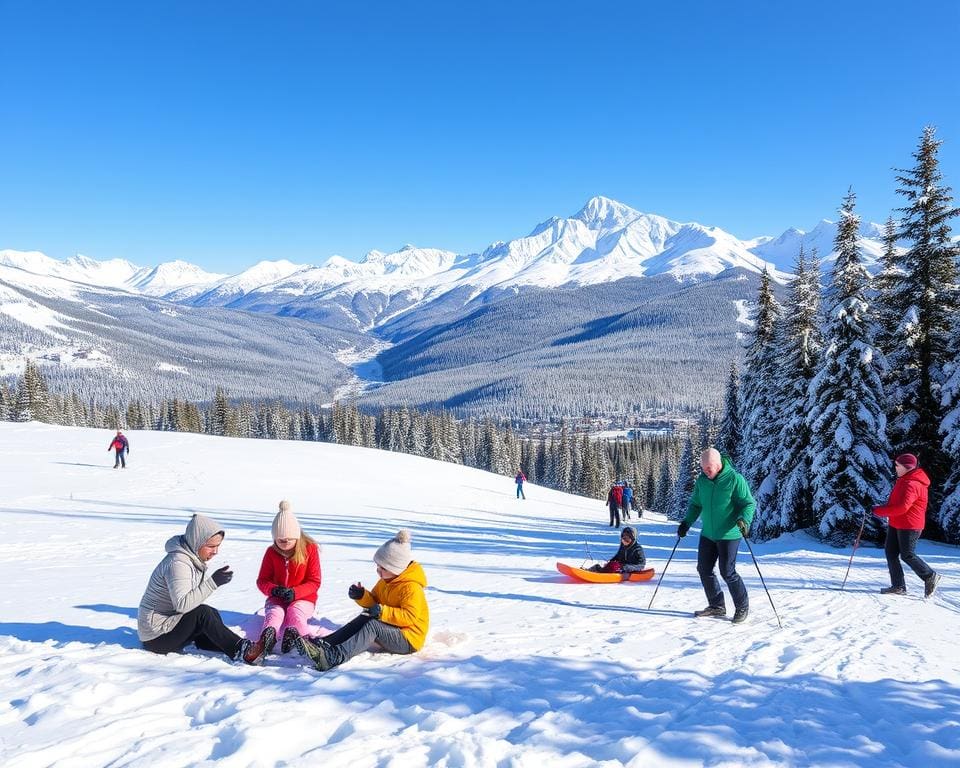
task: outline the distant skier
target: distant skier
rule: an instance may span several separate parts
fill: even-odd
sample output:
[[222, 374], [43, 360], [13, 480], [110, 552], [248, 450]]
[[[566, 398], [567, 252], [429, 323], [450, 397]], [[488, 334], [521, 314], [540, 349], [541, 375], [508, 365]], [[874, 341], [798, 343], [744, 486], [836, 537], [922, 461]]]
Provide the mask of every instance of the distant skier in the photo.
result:
[[915, 455], [907, 453], [895, 457], [895, 470], [897, 479], [886, 504], [872, 509], [875, 515], [889, 519], [885, 547], [885, 552], [892, 586], [880, 589], [882, 594], [902, 595], [907, 593], [901, 560], [908, 565], [925, 584], [925, 597], [932, 596], [941, 577], [916, 554], [915, 547], [924, 527], [930, 481], [924, 470], [918, 466], [918, 460]]
[[622, 502], [622, 487], [615, 484], [610, 488], [606, 502], [610, 513], [610, 527], [615, 526], [619, 529], [621, 524], [620, 514], [620, 510]]
[[629, 484], [630, 483], [624, 483], [622, 488], [621, 515], [623, 520], [629, 520], [631, 517], [630, 512], [631, 506], [631, 502], [633, 495], [633, 490]]
[[703, 525], [699, 541], [697, 569], [708, 603], [707, 607], [694, 613], [698, 617], [726, 617], [724, 595], [716, 575], [715, 567], [719, 559], [720, 573], [730, 591], [735, 606], [734, 623], [740, 623], [747, 618], [749, 607], [748, 591], [736, 569], [736, 559], [741, 538], [746, 535], [754, 515], [755, 503], [745, 478], [737, 472], [728, 458], [712, 447], [701, 454], [701, 474], [697, 477], [686, 515], [677, 530], [678, 537], [684, 537], [693, 523], [702, 515]]
[[520, 499], [521, 498], [525, 499], [525, 494], [523, 489], [523, 485], [526, 480], [526, 478], [522, 470], [519, 469], [515, 478], [516, 488], [516, 498]]
[[125, 456], [129, 451], [129, 442], [120, 430], [117, 430], [116, 436], [112, 440], [107, 450], [114, 450], [116, 453], [114, 468], [120, 467], [125, 468]]

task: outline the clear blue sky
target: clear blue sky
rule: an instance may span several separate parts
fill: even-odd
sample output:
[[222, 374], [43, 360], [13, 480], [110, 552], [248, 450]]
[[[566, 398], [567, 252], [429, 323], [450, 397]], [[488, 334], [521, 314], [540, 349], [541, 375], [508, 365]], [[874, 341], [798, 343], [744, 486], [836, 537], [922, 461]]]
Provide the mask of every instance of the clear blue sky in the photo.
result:
[[908, 165], [924, 124], [937, 125], [946, 182], [960, 192], [960, 3], [951, 0], [847, 2], [602, 2], [491, 0], [479, 2], [173, 0], [162, 2], [0, 0], [0, 248], [39, 249], [59, 259], [80, 252], [99, 259], [123, 257], [144, 265], [181, 257], [212, 270], [237, 271], [263, 258], [319, 263], [334, 253], [357, 260], [369, 249], [395, 249], [407, 242], [471, 253], [498, 239], [522, 236], [550, 215], [573, 215], [589, 197], [601, 193], [645, 211], [722, 227], [741, 237], [779, 233], [790, 225], [810, 230], [820, 218], [833, 218], [847, 187], [853, 184], [863, 218], [882, 221], [896, 204], [892, 167]]

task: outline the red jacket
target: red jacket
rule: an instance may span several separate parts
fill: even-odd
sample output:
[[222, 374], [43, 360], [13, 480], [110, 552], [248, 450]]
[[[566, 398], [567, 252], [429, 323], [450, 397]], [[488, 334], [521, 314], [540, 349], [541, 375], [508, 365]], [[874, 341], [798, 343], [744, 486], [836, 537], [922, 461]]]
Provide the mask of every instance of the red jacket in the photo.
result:
[[608, 494], [607, 501], [608, 505], [612, 501], [618, 506], [622, 505], [622, 487], [616, 485], [612, 486]]
[[290, 587], [294, 590], [295, 600], [305, 600], [316, 603], [321, 580], [320, 560], [318, 547], [314, 544], [309, 544], [307, 551], [307, 563], [296, 564], [281, 555], [273, 545], [265, 551], [256, 585], [269, 598], [272, 589], [277, 586]]
[[897, 479], [887, 504], [873, 508], [873, 513], [878, 516], [889, 518], [890, 527], [903, 530], [923, 530], [925, 523], [925, 516], [928, 500], [928, 490], [930, 480], [922, 468], [918, 467]]

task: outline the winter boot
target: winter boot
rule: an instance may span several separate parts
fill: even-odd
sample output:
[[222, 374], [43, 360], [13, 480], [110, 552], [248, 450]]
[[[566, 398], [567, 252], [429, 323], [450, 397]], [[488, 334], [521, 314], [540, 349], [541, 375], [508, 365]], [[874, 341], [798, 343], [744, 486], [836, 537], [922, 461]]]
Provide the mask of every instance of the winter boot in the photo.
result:
[[726, 611], [724, 606], [707, 606], [706, 608], [694, 612], [694, 616], [698, 618], [705, 617], [726, 617]]
[[281, 644], [281, 652], [285, 654], [291, 651], [296, 646], [296, 642], [300, 635], [296, 628], [288, 626], [284, 632]]
[[904, 586], [891, 586], [880, 589], [880, 593], [883, 594], [904, 595], [908, 593]]
[[745, 621], [748, 615], [749, 607], [743, 607], [741, 608], [737, 608], [732, 619], [732, 623], [737, 624], [741, 623]]
[[329, 644], [319, 638], [309, 639], [300, 635], [295, 642], [299, 655], [308, 657], [310, 660], [319, 671], [326, 671], [330, 669], [332, 665], [328, 656]]
[[233, 661], [242, 661], [253, 664], [257, 662], [246, 662], [247, 655], [250, 653], [250, 650], [254, 645], [253, 641], [246, 639], [242, 639], [233, 656], [231, 657]]
[[924, 594], [925, 597], [931, 597], [935, 592], [941, 577], [938, 573], [934, 572], [929, 577], [924, 580], [925, 589]]
[[267, 627], [263, 631], [259, 639], [255, 642], [250, 644], [244, 654], [243, 659], [246, 664], [257, 665], [262, 664], [265, 656], [271, 652], [276, 642], [276, 630], [272, 627]]

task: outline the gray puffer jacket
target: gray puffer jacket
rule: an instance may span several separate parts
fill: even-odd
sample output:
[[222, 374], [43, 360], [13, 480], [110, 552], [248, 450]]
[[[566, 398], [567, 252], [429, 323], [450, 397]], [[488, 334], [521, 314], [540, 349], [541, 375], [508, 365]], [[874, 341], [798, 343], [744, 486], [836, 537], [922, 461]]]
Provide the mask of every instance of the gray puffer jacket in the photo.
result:
[[186, 613], [202, 604], [216, 590], [216, 583], [210, 578], [206, 578], [206, 563], [200, 560], [197, 552], [205, 542], [223, 530], [215, 521], [208, 517], [196, 513], [189, 522], [183, 535], [174, 536], [167, 541], [165, 546], [167, 554], [153, 571], [138, 609], [138, 635], [141, 642], [147, 642], [170, 632]]

